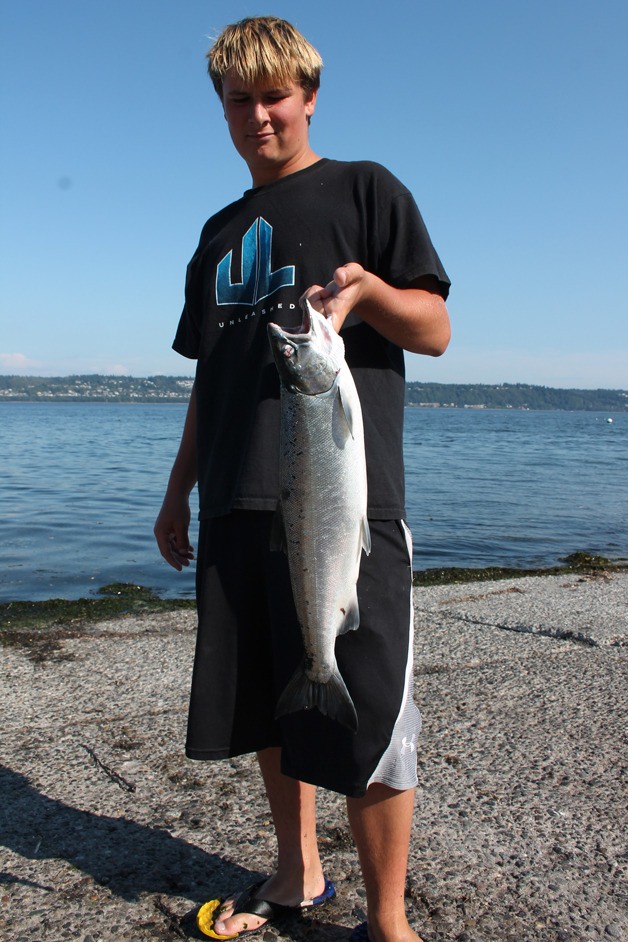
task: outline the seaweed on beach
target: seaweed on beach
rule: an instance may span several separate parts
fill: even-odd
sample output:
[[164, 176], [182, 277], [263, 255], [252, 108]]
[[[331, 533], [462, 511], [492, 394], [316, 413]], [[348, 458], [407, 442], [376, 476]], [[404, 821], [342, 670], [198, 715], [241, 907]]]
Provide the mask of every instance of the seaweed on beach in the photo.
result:
[[146, 587], [124, 583], [114, 583], [100, 588], [96, 596], [71, 600], [58, 598], [45, 601], [14, 601], [0, 603], [0, 643], [17, 642], [27, 645], [30, 636], [34, 640], [40, 637], [43, 629], [57, 629], [65, 631], [65, 636], [75, 633], [82, 625], [125, 615], [133, 615], [195, 607], [194, 599], [163, 599]]
[[581, 551], [577, 551], [562, 559], [563, 565], [541, 568], [521, 568], [499, 567], [469, 568], [437, 568], [413, 572], [413, 582], [414, 586], [425, 585], [441, 585], [462, 583], [492, 581], [539, 576], [574, 575], [598, 575], [602, 573], [623, 572], [628, 569], [628, 559], [610, 560], [603, 556]]
[[[44, 601], [14, 601], [0, 603], [0, 644], [40, 645], [45, 641], [51, 652], [57, 648], [60, 640], [77, 635], [84, 625], [118, 617], [195, 608], [194, 599], [162, 599], [149, 588], [127, 583], [114, 583], [102, 587], [94, 597], [75, 599], [52, 599]], [[414, 571], [413, 585], [440, 585], [491, 581], [538, 576], [572, 575], [595, 576], [628, 570], [628, 559], [610, 560], [603, 556], [580, 551], [566, 557], [559, 566], [533, 569], [501, 567], [467, 568], [443, 568]]]

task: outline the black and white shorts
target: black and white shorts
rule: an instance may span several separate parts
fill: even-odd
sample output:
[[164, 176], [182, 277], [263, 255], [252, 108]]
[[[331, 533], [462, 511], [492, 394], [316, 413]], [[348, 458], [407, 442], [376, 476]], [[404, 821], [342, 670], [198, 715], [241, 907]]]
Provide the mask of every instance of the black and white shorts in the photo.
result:
[[227, 515], [201, 522], [197, 560], [197, 594], [199, 623], [191, 693], [186, 750], [187, 757], [199, 760], [221, 759], [274, 747], [282, 747], [282, 770], [287, 776], [354, 797], [361, 797], [372, 782], [382, 782], [400, 791], [416, 785], [416, 745], [422, 719], [413, 700], [413, 623], [410, 534], [403, 520], [370, 520], [372, 548], [370, 556], [363, 555], [358, 586], [360, 627], [337, 638], [336, 659], [357, 711], [359, 727], [356, 734], [312, 708], [275, 719], [276, 703], [303, 656], [303, 646], [292, 597], [286, 554], [269, 549], [273, 513], [237, 510]]

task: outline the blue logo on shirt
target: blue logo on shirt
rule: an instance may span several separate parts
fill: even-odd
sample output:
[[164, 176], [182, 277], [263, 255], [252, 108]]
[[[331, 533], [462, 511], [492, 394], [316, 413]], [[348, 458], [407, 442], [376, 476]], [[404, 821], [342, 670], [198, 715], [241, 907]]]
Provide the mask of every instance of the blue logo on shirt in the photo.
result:
[[291, 287], [295, 285], [295, 265], [287, 266], [271, 272], [272, 227], [260, 215], [247, 231], [242, 240], [242, 262], [239, 282], [233, 282], [231, 268], [233, 249], [218, 263], [216, 278], [216, 301], [218, 305], [240, 304], [251, 307], [284, 287]]

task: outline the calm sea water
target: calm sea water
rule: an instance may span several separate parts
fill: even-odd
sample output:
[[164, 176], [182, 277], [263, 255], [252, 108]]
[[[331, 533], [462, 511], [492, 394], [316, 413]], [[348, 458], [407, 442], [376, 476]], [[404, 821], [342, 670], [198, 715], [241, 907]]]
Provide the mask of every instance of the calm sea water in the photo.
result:
[[[407, 409], [405, 438], [408, 520], [414, 535], [414, 568], [552, 565], [572, 551], [587, 550], [613, 557], [628, 556], [628, 415], [588, 413]], [[163, 596], [193, 596], [193, 569], [179, 575], [160, 560], [151, 532], [182, 431], [185, 405], [73, 403], [0, 403], [0, 516], [3, 537], [0, 547], [0, 600], [84, 597], [106, 583], [121, 581], [147, 585]]]

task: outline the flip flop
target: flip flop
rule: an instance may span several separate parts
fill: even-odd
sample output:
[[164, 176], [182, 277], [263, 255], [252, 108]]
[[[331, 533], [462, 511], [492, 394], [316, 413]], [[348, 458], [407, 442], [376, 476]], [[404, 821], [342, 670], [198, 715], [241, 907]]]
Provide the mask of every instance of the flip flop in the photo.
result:
[[218, 934], [213, 928], [220, 908], [223, 902], [219, 899], [210, 901], [201, 906], [197, 915], [197, 926], [204, 935], [216, 940], [230, 940], [259, 931], [278, 918], [289, 915], [293, 915], [328, 902], [335, 896], [335, 888], [332, 882], [326, 879], [323, 893], [315, 898], [303, 901], [299, 904], [291, 906], [276, 903], [256, 897], [254, 893], [265, 884], [268, 878], [264, 878], [250, 886], [241, 893], [235, 901], [232, 916], [244, 913], [257, 916], [266, 920], [262, 925], [254, 929], [246, 929], [232, 935], [226, 935]]

